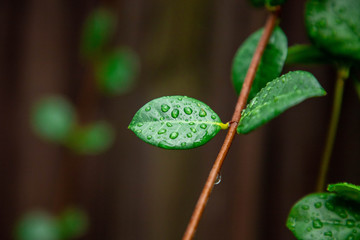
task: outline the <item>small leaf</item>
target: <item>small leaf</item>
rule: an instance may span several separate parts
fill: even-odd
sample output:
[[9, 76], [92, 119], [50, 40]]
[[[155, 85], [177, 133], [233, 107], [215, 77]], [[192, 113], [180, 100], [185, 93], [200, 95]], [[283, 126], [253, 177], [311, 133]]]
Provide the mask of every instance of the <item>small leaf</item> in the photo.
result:
[[305, 18], [307, 31], [311, 39], [316, 46], [323, 49], [336, 57], [360, 60], [360, 26], [359, 22], [360, 18], [360, 0], [346, 0], [342, 1], [336, 0], [309, 0], [306, 5]]
[[193, 98], [182, 96], [167, 96], [152, 100], [139, 109], [128, 127], [142, 140], [152, 145], [167, 149], [188, 149], [197, 147], [203, 145], [216, 135], [221, 128], [227, 128], [227, 124], [223, 124], [217, 114], [208, 106], [202, 102]]
[[298, 44], [300, 45], [296, 45], [289, 47], [287, 57], [285, 64], [290, 64], [288, 65], [297, 64], [322, 64], [331, 63], [331, 59], [323, 52], [314, 46], [312, 45], [302, 45]]
[[85, 126], [80, 126], [75, 129], [70, 138], [67, 144], [72, 149], [78, 153], [83, 154], [98, 154], [105, 151], [112, 145], [114, 138], [114, 131], [108, 123], [104, 122], [99, 122]]
[[93, 11], [88, 17], [85, 22], [83, 30], [81, 50], [83, 56], [89, 59], [94, 60], [94, 58], [98, 57], [106, 44], [108, 43], [115, 30], [116, 16], [108, 10], [104, 8], [98, 8]]
[[137, 57], [130, 49], [120, 48], [115, 50], [101, 59], [97, 66], [96, 71], [96, 75], [99, 87], [105, 93], [110, 95], [121, 94], [126, 92], [130, 90], [134, 85], [135, 77], [138, 71], [139, 65]]
[[84, 212], [79, 209], [75, 208], [69, 208], [63, 212], [60, 217], [58, 222], [60, 234], [62, 239], [68, 239], [77, 238], [81, 236], [87, 231], [88, 225], [88, 220], [87, 216]]
[[288, 217], [286, 225], [290, 231], [292, 231], [297, 239], [306, 240], [313, 240], [317, 239], [328, 240], [332, 240], [334, 239], [339, 240], [360, 239], [360, 233], [359, 227], [360, 221], [360, 205], [353, 201], [349, 201], [337, 196], [332, 193], [317, 193], [315, 194], [311, 194], [298, 201], [292, 208]]
[[55, 219], [51, 216], [45, 212], [39, 211], [35, 211], [27, 214], [20, 220], [16, 228], [16, 239], [19, 240], [59, 240], [59, 234], [57, 226]]
[[[273, 32], [271, 37], [262, 57], [249, 95], [249, 100], [251, 100], [266, 84], [268, 82], [279, 76], [282, 70], [287, 53], [287, 39], [282, 30], [278, 27], [276, 27]], [[238, 95], [240, 93], [244, 80], [255, 50], [263, 32], [262, 28], [249, 37], [240, 47], [237, 51], [233, 61], [232, 72], [232, 78], [233, 84]]]
[[350, 200], [357, 201], [359, 204], [360, 202], [360, 186], [355, 185], [347, 183], [339, 183], [335, 184], [329, 184], [327, 189], [328, 191], [336, 193], [337, 195], [345, 198]]
[[280, 114], [289, 108], [303, 101], [308, 98], [318, 96], [322, 96], [326, 94], [324, 90], [320, 85], [314, 76], [310, 73], [302, 71], [296, 71], [294, 72], [290, 72], [268, 83], [251, 101], [243, 112], [237, 131], [240, 134], [246, 134], [266, 123]]
[[46, 139], [58, 142], [64, 142], [69, 135], [75, 125], [76, 119], [74, 110], [70, 103], [65, 99], [56, 95], [51, 97], [45, 98], [36, 103], [32, 112], [32, 124], [35, 131], [41, 136]]

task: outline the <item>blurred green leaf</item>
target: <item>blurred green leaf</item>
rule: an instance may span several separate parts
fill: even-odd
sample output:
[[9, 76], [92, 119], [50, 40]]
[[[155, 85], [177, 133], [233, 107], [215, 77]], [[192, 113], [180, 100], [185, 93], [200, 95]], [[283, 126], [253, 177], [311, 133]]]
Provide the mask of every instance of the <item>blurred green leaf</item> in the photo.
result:
[[99, 62], [96, 69], [96, 76], [100, 89], [106, 94], [112, 95], [121, 94], [126, 92], [130, 90], [134, 85], [134, 81], [139, 69], [139, 62], [137, 57], [135, 53], [129, 49], [123, 48], [119, 48], [108, 54], [103, 58]]
[[251, 101], [243, 112], [237, 130], [238, 134], [245, 134], [250, 132], [261, 126], [282, 113], [289, 108], [311, 97], [322, 96], [326, 94], [325, 90], [321, 86], [316, 79], [311, 73], [302, 71], [296, 71], [294, 72], [290, 72], [268, 83]]
[[78, 126], [73, 132], [67, 144], [72, 149], [76, 152], [80, 154], [98, 154], [108, 149], [112, 145], [114, 138], [114, 130], [108, 123], [104, 122], [99, 122], [84, 126]]
[[40, 211], [36, 211], [27, 214], [21, 219], [16, 228], [16, 239], [19, 240], [59, 240], [59, 234], [56, 222], [52, 217], [45, 212]]
[[69, 208], [63, 212], [59, 218], [58, 222], [61, 239], [67, 239], [76, 238], [81, 236], [87, 231], [88, 225], [88, 219], [86, 213], [76, 208]]
[[76, 119], [74, 110], [70, 103], [65, 99], [59, 96], [53, 96], [44, 98], [36, 103], [33, 109], [32, 114], [32, 124], [35, 131], [41, 136], [46, 139], [58, 142], [64, 142], [69, 135], [75, 125]]
[[311, 39], [316, 46], [330, 53], [338, 58], [346, 58], [356, 60], [360, 60], [360, 23], [359, 25], [360, 17], [360, 0], [308, 0], [306, 5], [305, 18], [307, 31]]
[[215, 136], [219, 132], [221, 128], [227, 128], [227, 124], [223, 124], [217, 114], [208, 106], [202, 102], [193, 98], [182, 96], [167, 96], [155, 99], [149, 102], [139, 109], [133, 118], [128, 128], [133, 131], [139, 138], [145, 142], [155, 146], [167, 149], [191, 149], [203, 145]]
[[105, 46], [109, 41], [114, 33], [115, 29], [116, 21], [116, 17], [111, 11], [101, 7], [96, 9], [89, 15], [84, 24], [83, 30], [82, 37], [81, 51], [82, 55], [88, 59], [93, 60], [98, 57], [103, 51]]
[[286, 0], [250, 0], [251, 3], [256, 7], [262, 7], [266, 6], [266, 5], [271, 7], [280, 5], [284, 4]]
[[328, 191], [336, 193], [337, 195], [347, 199], [357, 201], [359, 204], [360, 202], [360, 186], [348, 183], [338, 183], [334, 184], [329, 184], [327, 189]]
[[266, 0], [266, 4], [269, 6], [276, 6], [284, 4], [286, 0]]
[[287, 56], [285, 64], [290, 64], [288, 65], [297, 64], [322, 64], [331, 63], [331, 58], [328, 56], [323, 52], [314, 46], [312, 45], [306, 45], [298, 44], [300, 45], [296, 45], [289, 47]]
[[354, 240], [360, 238], [360, 231], [358, 230], [360, 222], [360, 206], [357, 202], [346, 200], [332, 193], [317, 193], [315, 194], [311, 194], [298, 201], [292, 208], [288, 217], [286, 225], [290, 231], [292, 231], [295, 237], [300, 240]]
[[[279, 76], [282, 70], [287, 54], [287, 39], [282, 30], [278, 27], [276, 27], [273, 32], [266, 47], [258, 68], [256, 74], [249, 96], [248, 100], [251, 100], [266, 84], [268, 82]], [[232, 68], [232, 78], [233, 84], [238, 95], [240, 92], [248, 69], [254, 53], [263, 32], [263, 28], [254, 33], [240, 46], [235, 55]]]

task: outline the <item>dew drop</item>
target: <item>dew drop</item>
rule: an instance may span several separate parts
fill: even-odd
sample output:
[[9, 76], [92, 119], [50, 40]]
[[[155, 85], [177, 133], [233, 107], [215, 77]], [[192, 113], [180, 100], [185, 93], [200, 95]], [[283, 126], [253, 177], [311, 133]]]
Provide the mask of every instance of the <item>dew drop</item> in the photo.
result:
[[315, 208], [319, 208], [323, 205], [322, 204], [321, 202], [317, 202], [314, 204]]
[[355, 239], [354, 235], [350, 234], [352, 235], [350, 235], [345, 239], [348, 240], [354, 240]]
[[203, 109], [201, 109], [199, 113], [200, 118], [201, 117], [205, 117], [207, 114], [205, 110]]
[[333, 235], [331, 231], [328, 231], [324, 233], [325, 236], [332, 237], [332, 235]]
[[191, 127], [190, 130], [194, 133], [198, 132], [197, 131], [195, 128]]
[[182, 101], [183, 98], [182, 97], [178, 97], [178, 100], [181, 101]]
[[158, 131], [159, 136], [161, 134], [162, 134], [166, 133], [166, 129], [162, 129]]
[[147, 139], [149, 140], [153, 137], [150, 135], [146, 137], [148, 138]]
[[307, 205], [303, 205], [300, 207], [304, 210], [309, 210], [309, 206]]
[[319, 229], [323, 227], [323, 224], [320, 219], [317, 219], [313, 221], [313, 227], [317, 229]]
[[194, 122], [190, 122], [189, 125], [194, 125], [195, 123]]
[[145, 109], [146, 112], [149, 112], [151, 109], [150, 105], [149, 107], [148, 105]]
[[206, 129], [207, 125], [203, 123], [203, 124], [200, 125], [200, 128], [205, 129]]
[[307, 232], [311, 232], [312, 228], [310, 227], [308, 227], [306, 228]]
[[140, 133], [143, 131], [139, 129], [135, 132]]
[[165, 118], [164, 117], [160, 117], [160, 119], [162, 122]]
[[325, 206], [328, 210], [333, 211], [335, 209], [334, 205], [333, 205], [329, 202], [327, 202], [326, 201]]
[[173, 118], [177, 118], [179, 115], [179, 110], [178, 109], [174, 109], [171, 113], [171, 115]]
[[168, 122], [165, 124], [169, 127], [170, 127], [174, 126], [169, 122]]
[[351, 219], [347, 220], [346, 221], [346, 226], [350, 228], [355, 227], [355, 221]]
[[153, 127], [149, 127], [149, 130], [153, 130]]
[[218, 185], [221, 181], [221, 173], [218, 173], [215, 180], [214, 185]]
[[186, 142], [182, 142], [181, 145], [183, 147], [187, 146], [186, 145]]
[[322, 199], [327, 199], [327, 195], [323, 194], [322, 193], [319, 197]]
[[143, 123], [138, 123], [137, 125], [138, 127], [142, 127], [143, 125]]
[[174, 132], [170, 134], [170, 138], [172, 139], [176, 139], [178, 137], [179, 133], [178, 132]]
[[215, 117], [217, 116], [213, 115], [210, 117], [214, 120], [217, 118]]
[[163, 112], [167, 112], [170, 108], [171, 107], [166, 104], [162, 104], [164, 105], [161, 105], [161, 111]]
[[193, 110], [189, 107], [185, 107], [184, 110], [184, 112], [188, 115], [190, 115], [191, 114]]
[[189, 132], [187, 135], [188, 138], [191, 138], [192, 136], [191, 132], [190, 134]]

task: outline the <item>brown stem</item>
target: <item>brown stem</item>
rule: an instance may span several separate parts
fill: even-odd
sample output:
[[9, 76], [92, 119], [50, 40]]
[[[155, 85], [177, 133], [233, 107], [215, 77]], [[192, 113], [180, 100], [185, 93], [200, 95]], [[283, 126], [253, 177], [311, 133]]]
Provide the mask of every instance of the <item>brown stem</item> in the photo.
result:
[[233, 114], [230, 127], [223, 144], [215, 161], [209, 175], [201, 194], [196, 205], [186, 230], [182, 239], [185, 240], [191, 240], [194, 235], [205, 207], [209, 197], [212, 190], [217, 176], [220, 171], [221, 167], [230, 147], [236, 132], [236, 129], [241, 116], [241, 112], [244, 108], [246, 104], [251, 87], [260, 61], [266, 46], [277, 21], [280, 9], [278, 8], [271, 13], [267, 20], [264, 30], [263, 34], [259, 42], [254, 54], [246, 76]]

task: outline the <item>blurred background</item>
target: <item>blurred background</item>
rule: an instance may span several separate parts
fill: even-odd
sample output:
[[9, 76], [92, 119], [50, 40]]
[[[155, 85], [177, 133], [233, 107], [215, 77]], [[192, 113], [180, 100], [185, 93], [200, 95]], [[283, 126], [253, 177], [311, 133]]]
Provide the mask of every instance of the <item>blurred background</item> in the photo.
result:
[[[230, 81], [231, 62], [236, 50], [251, 33], [263, 26], [267, 13], [262, 9], [256, 9], [244, 0], [207, 1], [203, 0], [78, 0], [3, 0], [0, 4], [0, 119], [1, 123], [0, 146], [0, 239], [33, 239], [19, 236], [19, 226], [27, 213], [40, 210], [57, 220], [70, 206], [81, 210], [86, 216], [79, 217], [85, 226], [73, 239], [181, 239], [196, 202], [225, 136], [225, 130], [203, 147], [186, 151], [168, 151], [148, 145], [137, 138], [127, 127], [136, 111], [147, 102], [157, 97], [176, 94], [194, 97], [208, 104], [226, 122], [231, 118], [237, 97]], [[291, 207], [298, 199], [314, 190], [331, 108], [335, 71], [327, 66], [285, 67], [284, 72], [297, 69], [307, 70], [313, 73], [328, 93], [326, 97], [311, 99], [289, 110], [265, 126], [247, 136], [236, 136], [222, 169], [222, 182], [214, 188], [197, 231], [195, 239], [295, 239], [285, 227], [286, 217]], [[100, 64], [94, 52], [90, 57], [84, 49], [84, 28], [88, 18], [100, 7], [111, 10], [116, 19], [105, 50], [110, 53], [119, 47], [129, 49], [136, 58], [131, 75], [134, 81], [128, 89], [114, 94], [102, 91], [94, 84]], [[63, 142], [50, 141], [34, 131], [34, 104], [45, 96], [61, 96], [76, 113], [77, 131], [98, 121], [106, 122], [109, 146], [101, 146], [96, 154]], [[342, 115], [329, 174], [329, 183], [345, 181], [360, 185], [360, 147], [360, 103], [351, 83], [345, 89]], [[288, 37], [289, 45], [308, 42], [303, 22], [304, 1], [287, 1], [283, 8], [281, 26]], [[40, 128], [48, 122], [35, 122]]]

